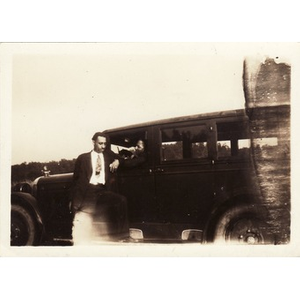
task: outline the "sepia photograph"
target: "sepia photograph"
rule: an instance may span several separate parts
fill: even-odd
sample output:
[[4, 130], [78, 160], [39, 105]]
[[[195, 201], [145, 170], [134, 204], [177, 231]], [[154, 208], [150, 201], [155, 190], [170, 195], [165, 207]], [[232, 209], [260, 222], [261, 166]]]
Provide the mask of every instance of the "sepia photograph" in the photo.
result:
[[298, 119], [292, 104], [297, 94], [295, 82], [299, 75], [299, 44], [293, 43], [3, 43], [0, 48], [1, 62], [1, 236], [1, 255], [8, 256], [255, 256], [299, 256], [299, 226], [295, 217], [299, 212], [299, 205], [294, 201], [293, 182], [293, 121]]

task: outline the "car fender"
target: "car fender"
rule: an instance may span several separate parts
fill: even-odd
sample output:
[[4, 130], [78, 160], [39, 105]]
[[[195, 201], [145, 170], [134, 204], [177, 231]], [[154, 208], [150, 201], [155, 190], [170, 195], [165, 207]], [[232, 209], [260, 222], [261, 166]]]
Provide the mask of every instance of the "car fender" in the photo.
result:
[[30, 194], [22, 192], [13, 192], [11, 195], [11, 204], [18, 204], [22, 206], [28, 210], [33, 216], [37, 222], [37, 225], [41, 227], [43, 226], [43, 222], [42, 219], [41, 214], [38, 207], [37, 200]]

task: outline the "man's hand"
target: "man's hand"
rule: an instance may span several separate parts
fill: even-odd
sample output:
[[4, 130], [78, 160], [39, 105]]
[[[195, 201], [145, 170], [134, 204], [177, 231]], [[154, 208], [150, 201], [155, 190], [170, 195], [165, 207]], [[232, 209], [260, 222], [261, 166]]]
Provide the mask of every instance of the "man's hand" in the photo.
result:
[[119, 160], [115, 159], [109, 166], [110, 167], [110, 171], [113, 173], [118, 169], [120, 162], [119, 164]]
[[130, 147], [129, 149], [128, 147], [128, 151], [132, 152], [132, 153], [136, 151], [136, 148], [134, 147]]

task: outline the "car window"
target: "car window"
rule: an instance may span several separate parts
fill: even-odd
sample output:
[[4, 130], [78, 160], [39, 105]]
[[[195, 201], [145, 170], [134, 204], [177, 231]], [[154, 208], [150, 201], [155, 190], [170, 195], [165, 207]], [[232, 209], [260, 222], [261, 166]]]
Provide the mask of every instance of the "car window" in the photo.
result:
[[223, 123], [217, 123], [217, 148], [218, 158], [231, 157], [246, 157], [249, 155], [250, 147], [250, 139], [248, 135], [248, 130], [246, 124], [242, 122], [225, 122]]
[[124, 159], [122, 167], [127, 168], [134, 168], [139, 167], [146, 164], [148, 160], [148, 154], [147, 156], [148, 151], [147, 130], [135, 130], [133, 131], [126, 131], [119, 133], [112, 134], [110, 137], [111, 145], [111, 150], [118, 154]]
[[169, 128], [161, 129], [161, 161], [173, 161], [185, 159], [202, 159], [208, 157], [207, 140], [207, 134], [206, 125], [197, 125], [193, 126], [181, 126]]

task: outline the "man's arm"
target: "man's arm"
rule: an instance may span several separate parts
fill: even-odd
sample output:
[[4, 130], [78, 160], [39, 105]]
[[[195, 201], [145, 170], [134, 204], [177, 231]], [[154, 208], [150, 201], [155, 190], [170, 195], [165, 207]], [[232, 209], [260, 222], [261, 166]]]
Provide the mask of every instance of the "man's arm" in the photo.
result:
[[73, 212], [77, 210], [78, 210], [81, 205], [82, 200], [83, 196], [82, 184], [80, 178], [82, 175], [83, 177], [82, 171], [83, 173], [82, 162], [82, 155], [81, 155], [76, 159], [75, 166], [73, 175], [73, 179], [71, 191], [70, 196], [71, 194], [71, 205]]
[[109, 154], [111, 158], [112, 161], [110, 165], [109, 164], [110, 170], [113, 173], [117, 170], [119, 166], [123, 164], [124, 159], [122, 157], [111, 150], [109, 150]]
[[80, 172], [81, 166], [81, 160], [80, 156], [76, 159], [75, 166], [73, 176], [73, 183], [75, 186], [77, 182], [78, 182], [81, 171]]

